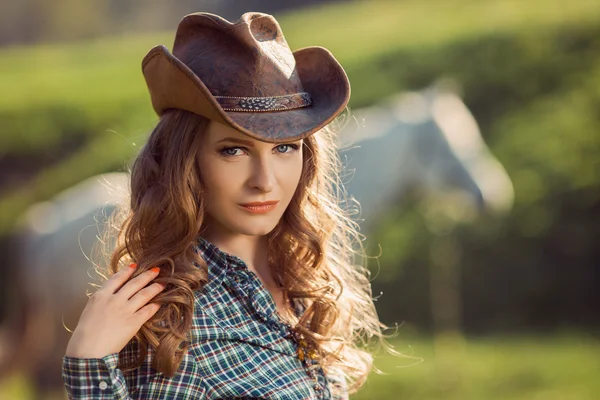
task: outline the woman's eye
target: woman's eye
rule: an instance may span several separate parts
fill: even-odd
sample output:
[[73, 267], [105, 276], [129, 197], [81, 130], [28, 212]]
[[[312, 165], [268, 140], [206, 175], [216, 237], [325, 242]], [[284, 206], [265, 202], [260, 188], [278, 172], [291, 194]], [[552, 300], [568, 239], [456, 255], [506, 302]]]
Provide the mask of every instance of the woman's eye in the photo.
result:
[[[298, 145], [292, 144], [284, 144], [276, 147], [280, 153], [288, 153], [292, 151], [294, 151], [298, 149]], [[289, 149], [291, 149], [291, 151], [286, 151]]]
[[229, 147], [221, 150], [221, 154], [222, 154], [226, 156], [236, 156], [241, 155], [237, 153], [238, 149], [239, 151], [243, 150], [239, 147]]

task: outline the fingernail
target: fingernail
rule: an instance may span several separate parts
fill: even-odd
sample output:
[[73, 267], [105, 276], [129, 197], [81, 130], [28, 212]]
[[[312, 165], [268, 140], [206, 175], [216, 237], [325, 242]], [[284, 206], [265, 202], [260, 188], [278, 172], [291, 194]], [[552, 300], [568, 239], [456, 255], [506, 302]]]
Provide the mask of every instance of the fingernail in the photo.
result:
[[133, 269], [137, 268], [137, 264], [136, 263], [132, 263], [128, 266]]
[[159, 267], [155, 267], [151, 268], [151, 272], [152, 271], [155, 273], [159, 273], [160, 271]]

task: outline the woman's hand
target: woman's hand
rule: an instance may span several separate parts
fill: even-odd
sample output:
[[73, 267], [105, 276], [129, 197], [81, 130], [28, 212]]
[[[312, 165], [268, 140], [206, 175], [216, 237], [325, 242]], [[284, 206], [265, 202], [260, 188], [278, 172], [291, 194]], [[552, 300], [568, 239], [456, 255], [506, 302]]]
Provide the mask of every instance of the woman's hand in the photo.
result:
[[165, 288], [165, 284], [157, 283], [145, 286], [158, 276], [159, 268], [155, 267], [126, 282], [134, 273], [136, 265], [132, 263], [129, 268], [124, 268], [109, 278], [100, 289], [90, 297], [83, 311], [77, 326], [67, 346], [66, 356], [81, 358], [100, 358], [120, 351], [138, 331], [142, 325], [154, 315], [161, 307], [158, 303], [147, 303]]

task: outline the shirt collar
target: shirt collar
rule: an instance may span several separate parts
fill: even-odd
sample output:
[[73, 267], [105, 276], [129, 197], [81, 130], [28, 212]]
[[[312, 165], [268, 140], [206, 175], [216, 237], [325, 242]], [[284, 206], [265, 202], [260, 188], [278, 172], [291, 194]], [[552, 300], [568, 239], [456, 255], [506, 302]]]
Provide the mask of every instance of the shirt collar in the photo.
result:
[[199, 236], [196, 242], [196, 249], [206, 262], [208, 267], [208, 272], [209, 282], [205, 287], [210, 290], [211, 289], [220, 286], [228, 273], [234, 272], [240, 270], [248, 271], [248, 267], [244, 261], [235, 255], [225, 252], [220, 249], [214, 244], [203, 237]]
[[[196, 249], [206, 262], [208, 267], [208, 273], [209, 281], [204, 287], [205, 291], [210, 291], [221, 288], [223, 283], [239, 288], [238, 277], [244, 277], [244, 281], [248, 282], [248, 278], [250, 273], [246, 263], [241, 258], [221, 250], [216, 245], [202, 237], [198, 236], [196, 243]], [[253, 308], [259, 311], [259, 315], [266, 321], [275, 313], [275, 305], [273, 301], [268, 301], [263, 297], [266, 297], [266, 290], [257, 290], [260, 285], [257, 279], [250, 279], [253, 283], [254, 288], [251, 292], [253, 299], [251, 303]], [[293, 299], [292, 301], [296, 315], [299, 317], [303, 314], [306, 308], [302, 302], [297, 299]], [[263, 293], [263, 295], [254, 298], [255, 293]]]

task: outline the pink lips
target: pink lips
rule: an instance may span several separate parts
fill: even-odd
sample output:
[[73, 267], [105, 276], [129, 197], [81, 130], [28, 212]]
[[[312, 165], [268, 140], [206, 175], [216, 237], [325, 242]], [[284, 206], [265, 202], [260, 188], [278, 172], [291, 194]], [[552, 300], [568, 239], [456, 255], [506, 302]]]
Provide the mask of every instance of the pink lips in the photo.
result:
[[257, 202], [241, 204], [240, 206], [246, 210], [252, 213], [257, 214], [263, 214], [268, 212], [274, 209], [279, 201], [268, 201], [266, 202]]

